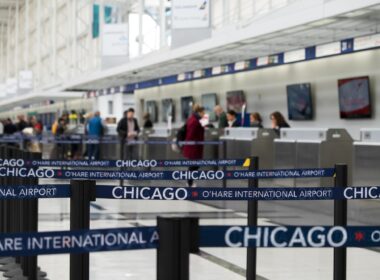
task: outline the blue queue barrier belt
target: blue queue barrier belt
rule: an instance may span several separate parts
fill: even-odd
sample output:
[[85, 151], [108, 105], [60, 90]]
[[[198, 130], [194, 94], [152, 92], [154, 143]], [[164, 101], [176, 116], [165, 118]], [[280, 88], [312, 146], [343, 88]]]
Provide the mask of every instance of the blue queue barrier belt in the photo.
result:
[[96, 188], [96, 198], [116, 199], [139, 200], [192, 200], [196, 201], [205, 200], [232, 201], [254, 201], [295, 200], [343, 200], [366, 199], [380, 199], [380, 186], [339, 188], [335, 187], [326, 187], [282, 188], [278, 187], [253, 189], [243, 188], [212, 188], [208, 187], [204, 188], [166, 187], [152, 187], [130, 186], [106, 186], [98, 185]]
[[157, 229], [154, 227], [140, 227], [136, 228], [116, 228], [79, 231], [36, 232], [5, 234], [0, 234], [0, 256], [20, 256], [31, 255], [52, 254], [75, 253], [84, 253], [102, 251], [129, 250], [142, 249], [148, 249], [157, 248], [158, 238]]
[[3, 167], [0, 167], [0, 177], [45, 178], [68, 179], [75, 179], [118, 180], [122, 179], [127, 180], [172, 180], [176, 181], [193, 179], [194, 180], [211, 180], [234, 179], [244, 179], [257, 178], [261, 179], [282, 178], [308, 178], [331, 177], [335, 175], [335, 169], [331, 168], [325, 169], [287, 169], [267, 170], [249, 171], [245, 170], [227, 171], [217, 170], [219, 171], [188, 171], [184, 170], [166, 171], [120, 171], [98, 170], [59, 170], [47, 168], [37, 168], [37, 169], [21, 167]]
[[143, 168], [166, 167], [178, 167], [201, 166], [235, 166], [248, 167], [250, 163], [250, 159], [237, 159], [215, 160], [53, 160], [40, 160], [6, 159], [0, 160], [0, 165], [6, 166], [29, 167], [112, 167]]
[[380, 226], [351, 226], [347, 227], [335, 226], [260, 226], [256, 227], [238, 226], [200, 226], [199, 247], [273, 247], [277, 248], [292, 247], [314, 248], [327, 247], [380, 247]]
[[[199, 231], [199, 247], [221, 247], [240, 248], [251, 247], [274, 248], [289, 248], [366, 247], [380, 247], [380, 227], [372, 226], [351, 226], [347, 227], [335, 226], [259, 226], [255, 227], [239, 226], [200, 226]], [[51, 254], [80, 253], [123, 250], [154, 249], [158, 247], [159, 241], [158, 229], [154, 227], [139, 227], [135, 228], [119, 228], [77, 231], [35, 232], [4, 234], [0, 234], [0, 256], [17, 256]]]
[[9, 199], [21, 199], [44, 198], [67, 198], [71, 197], [70, 185], [46, 185], [40, 184], [42, 185], [22, 185], [4, 186], [0, 186], [0, 200]]
[[[331, 187], [279, 188], [280, 187], [266, 188], [261, 188], [253, 190], [246, 188], [195, 188], [173, 187], [153, 187], [96, 185], [96, 197], [106, 199], [146, 200], [190, 200], [194, 201], [209, 200], [229, 201], [233, 200], [246, 201], [257, 200], [255, 201], [294, 200], [344, 200], [367, 199], [380, 199], [380, 186], [356, 187], [341, 188]], [[7, 199], [55, 198], [67, 198], [71, 197], [70, 185], [66, 184], [50, 185], [37, 185], [27, 186], [23, 185], [7, 186], [0, 186], [0, 200]]]
[[[9, 136], [7, 137], [0, 137], [0, 143], [19, 143], [23, 141], [28, 141], [39, 142], [43, 144], [55, 143], [58, 144], [118, 144], [122, 141], [117, 137], [104, 137], [100, 138], [98, 137], [82, 136], [52, 137], [24, 136]], [[179, 146], [188, 145], [219, 145], [223, 143], [223, 141], [179, 141], [139, 140], [134, 141], [126, 141], [125, 143], [128, 145], [141, 145], [145, 144], [152, 145], [167, 145], [178, 144]]]

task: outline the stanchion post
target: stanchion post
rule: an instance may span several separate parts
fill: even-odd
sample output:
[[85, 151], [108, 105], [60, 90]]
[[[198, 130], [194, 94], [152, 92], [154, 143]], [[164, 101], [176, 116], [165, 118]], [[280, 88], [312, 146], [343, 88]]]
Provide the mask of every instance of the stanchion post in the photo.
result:
[[[224, 139], [222, 142], [222, 158], [223, 160], [227, 159], [227, 143]], [[227, 186], [227, 180], [225, 175], [222, 182], [223, 189], [224, 188], [228, 187]], [[227, 170], [227, 166], [223, 166], [222, 169], [225, 174]]]
[[[334, 280], [346, 280], [347, 253], [347, 248], [334, 248]], [[334, 226], [347, 226], [347, 200], [334, 200]], [[343, 164], [335, 164], [335, 179], [334, 183], [335, 188], [346, 188], [348, 184], [348, 170], [347, 165]]]
[[[88, 230], [90, 227], [90, 202], [95, 201], [96, 197], [95, 185], [95, 181], [91, 180], [72, 180], [70, 184], [71, 186], [70, 213], [70, 230]], [[89, 253], [82, 253], [80, 254], [70, 254], [70, 280], [89, 280]]]
[[[38, 199], [29, 199], [27, 200], [22, 200], [25, 204], [25, 210], [24, 214], [26, 217], [25, 225], [27, 232], [38, 232]], [[28, 277], [29, 280], [37, 280], [39, 271], [38, 270], [38, 256], [27, 256], [25, 262], [24, 271], [24, 275]], [[43, 157], [41, 153], [34, 153], [28, 152], [26, 158], [33, 160], [39, 160]], [[27, 183], [31, 185], [39, 185], [39, 178], [28, 178]]]
[[[247, 248], [247, 255], [246, 278], [248, 280], [255, 280], [256, 276], [257, 268], [256, 270], [257, 262], [257, 248]], [[258, 201], [248, 201], [248, 226], [253, 227], [257, 226], [258, 222]], [[249, 171], [257, 171], [259, 167], [259, 161], [258, 157], [250, 157]], [[248, 189], [258, 189], [258, 178], [252, 178], [248, 180]]]
[[189, 265], [189, 257], [190, 253], [198, 253], [199, 249], [198, 245], [199, 243], [199, 219], [194, 217], [172, 218], [158, 217], [157, 221], [159, 237], [159, 245], [157, 251], [157, 280], [189, 280], [190, 276]]

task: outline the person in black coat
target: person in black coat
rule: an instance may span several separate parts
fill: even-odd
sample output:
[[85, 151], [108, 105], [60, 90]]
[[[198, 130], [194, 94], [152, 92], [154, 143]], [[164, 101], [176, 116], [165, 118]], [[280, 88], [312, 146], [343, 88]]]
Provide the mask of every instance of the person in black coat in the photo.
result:
[[259, 128], [263, 128], [261, 115], [257, 112], [253, 112], [255, 113], [250, 114], [250, 127]]
[[144, 121], [144, 124], [143, 128], [145, 129], [149, 129], [153, 128], [153, 123], [150, 118], [150, 114], [149, 113], [145, 113], [143, 117]]
[[239, 127], [239, 125], [237, 121], [236, 114], [237, 113], [233, 110], [228, 110], [227, 115], [228, 126], [229, 128], [234, 127]]
[[124, 112], [124, 116], [119, 122], [117, 126], [117, 132], [119, 136], [121, 143], [121, 159], [125, 159], [129, 160], [137, 158], [137, 151], [138, 146], [134, 144], [128, 145], [128, 142], [134, 141], [138, 139], [138, 135], [140, 130], [137, 119], [133, 117], [135, 112], [133, 108], [129, 108], [128, 110]]

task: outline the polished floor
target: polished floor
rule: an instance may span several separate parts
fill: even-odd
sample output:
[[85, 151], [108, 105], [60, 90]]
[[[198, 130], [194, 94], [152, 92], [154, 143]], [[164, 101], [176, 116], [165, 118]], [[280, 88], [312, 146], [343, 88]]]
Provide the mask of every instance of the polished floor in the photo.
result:
[[[247, 221], [245, 212], [236, 209], [246, 209], [246, 202], [239, 202], [214, 206], [188, 201], [135, 201], [99, 199], [91, 204], [91, 228], [127, 227], [156, 225], [156, 217], [160, 215], [188, 215], [199, 216], [201, 225], [245, 225]], [[302, 280], [332, 279], [332, 249], [296, 249], [258, 249], [258, 279], [283, 280], [283, 279]], [[156, 250], [138, 250], [136, 251], [100, 252], [90, 254], [90, 279], [95, 280], [111, 279], [116, 280], [156, 280]], [[246, 249], [212, 248], [201, 248], [201, 252], [197, 255], [192, 255], [190, 262], [191, 280], [236, 280], [245, 279], [246, 255]], [[331, 224], [331, 216], [307, 210], [299, 205], [269, 202], [261, 202], [259, 225], [291, 224]], [[69, 199], [41, 199], [39, 206], [39, 231], [64, 230], [69, 230]], [[355, 248], [348, 250], [348, 280], [364, 279], [369, 280], [380, 279], [376, 268], [380, 262], [380, 254], [372, 250]], [[48, 273], [48, 279], [55, 280], [69, 280], [69, 255], [51, 255], [38, 257], [39, 266]], [[114, 185], [119, 182], [101, 182]]]
[[[135, 201], [99, 199], [91, 205], [91, 228], [128, 227], [148, 225], [155, 225], [157, 215], [194, 215], [199, 216], [201, 225], [246, 225], [246, 214], [226, 207], [216, 207], [188, 201]], [[258, 249], [258, 279], [281, 280], [285, 279], [302, 280], [332, 279], [332, 249]], [[90, 279], [97, 280], [109, 278], [115, 280], [155, 280], [156, 266], [156, 250], [139, 250], [132, 251], [104, 252], [92, 253], [90, 257]], [[244, 278], [246, 263], [246, 249], [212, 248], [202, 248], [200, 254], [191, 256], [191, 280], [239, 280]], [[314, 218], [314, 223], [329, 224], [330, 218], [283, 204], [269, 203], [262, 203], [260, 208], [264, 208], [259, 219], [259, 225], [291, 224], [296, 221]], [[45, 199], [40, 201], [39, 208], [40, 215], [39, 230], [41, 231], [69, 229], [69, 199]], [[378, 272], [376, 268], [380, 262], [380, 254], [374, 251], [365, 249], [348, 249], [348, 279], [352, 280], [361, 279], [379, 279]], [[39, 256], [39, 266], [48, 273], [48, 278], [52, 280], [64, 280], [69, 279], [69, 255], [64, 255]], [[247, 202], [239, 202], [242, 209]]]

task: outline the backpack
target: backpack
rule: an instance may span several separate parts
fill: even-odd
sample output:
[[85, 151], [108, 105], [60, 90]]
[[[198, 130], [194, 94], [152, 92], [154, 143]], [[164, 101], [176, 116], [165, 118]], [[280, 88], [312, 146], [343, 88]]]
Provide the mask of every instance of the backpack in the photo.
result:
[[186, 133], [187, 127], [186, 123], [181, 127], [179, 128], [176, 135], [176, 139], [178, 142], [185, 141], [186, 137]]
[[172, 150], [177, 153], [181, 153], [183, 145], [183, 144], [178, 143], [184, 141], [185, 141], [186, 137], [186, 122], [184, 125], [179, 128], [176, 134], [176, 136], [173, 140], [174, 143], [171, 146]]

